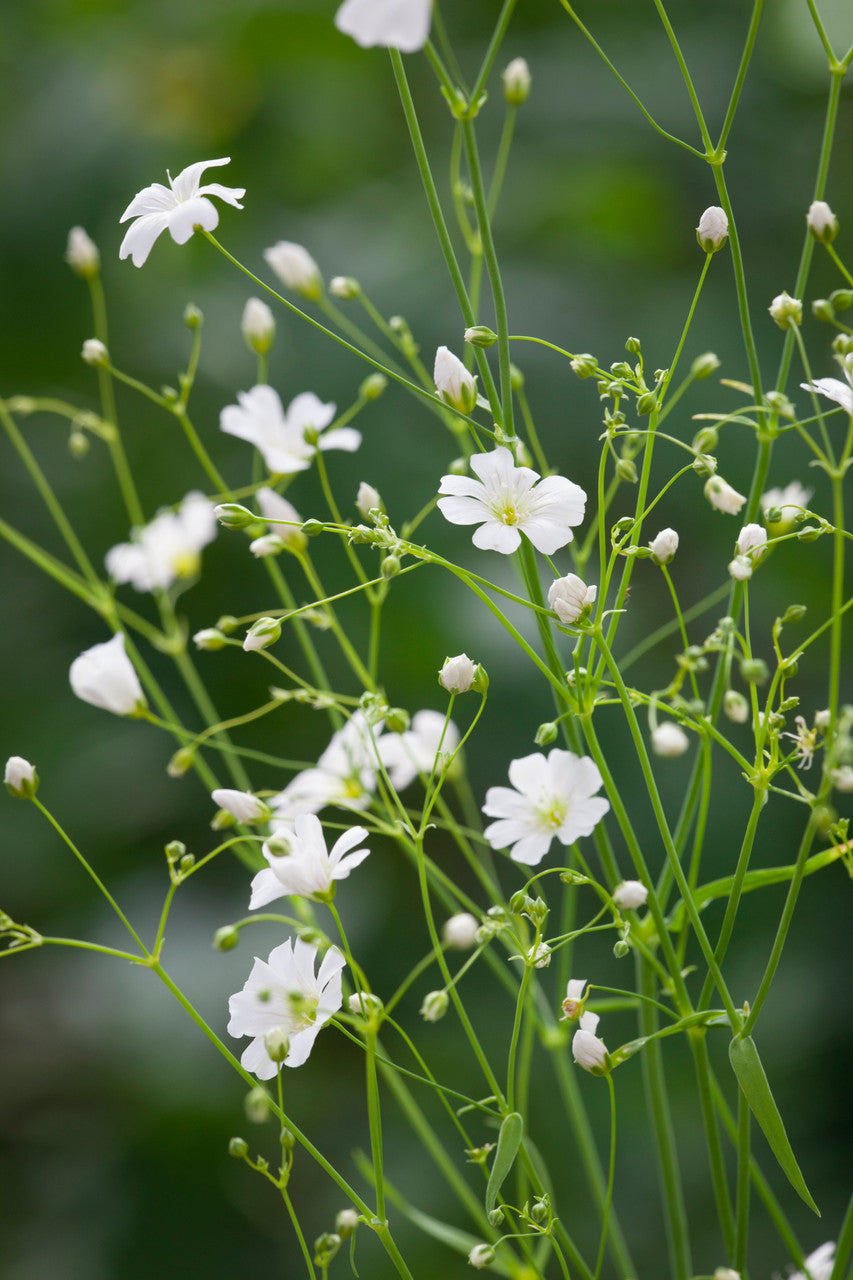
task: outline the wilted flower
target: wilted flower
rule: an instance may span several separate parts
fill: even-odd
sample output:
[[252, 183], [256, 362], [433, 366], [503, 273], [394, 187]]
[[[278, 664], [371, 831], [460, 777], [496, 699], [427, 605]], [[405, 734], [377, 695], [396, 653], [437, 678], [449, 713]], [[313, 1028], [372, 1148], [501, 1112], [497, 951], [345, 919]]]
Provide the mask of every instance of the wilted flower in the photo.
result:
[[218, 183], [200, 185], [200, 179], [206, 169], [229, 164], [230, 157], [192, 164], [180, 172], [175, 179], [168, 175], [169, 187], [155, 183], [138, 192], [122, 215], [120, 222], [135, 219], [122, 241], [119, 253], [120, 260], [130, 256], [135, 266], [140, 267], [144, 264], [156, 239], [167, 227], [175, 243], [184, 244], [189, 240], [198, 225], [208, 232], [215, 230], [219, 220], [218, 210], [207, 196], [215, 196], [242, 210], [241, 200], [246, 189], [225, 187]]
[[466, 692], [471, 688], [477, 667], [465, 653], [452, 657], [446, 658], [438, 675], [440, 685], [447, 691], [454, 694], [460, 694]]
[[135, 670], [126, 652], [124, 633], [118, 632], [107, 642], [98, 644], [85, 651], [74, 660], [69, 671], [70, 684], [75, 695], [86, 702], [119, 715], [134, 715], [146, 710], [147, 703]]
[[658, 564], [663, 565], [669, 563], [673, 558], [678, 548], [679, 542], [678, 532], [670, 528], [665, 528], [659, 532], [649, 545], [652, 555], [652, 559]]
[[227, 812], [239, 822], [249, 825], [267, 820], [270, 816], [270, 809], [264, 802], [251, 793], [227, 788], [221, 788], [213, 791], [210, 796], [216, 805]]
[[570, 979], [567, 984], [566, 998], [561, 1002], [564, 1020], [575, 1021], [583, 1014], [584, 993], [586, 984], [586, 979]]
[[689, 747], [689, 739], [686, 733], [676, 724], [668, 720], [656, 726], [651, 735], [651, 743], [653, 752], [660, 757], [674, 758], [683, 755]]
[[439, 751], [449, 756], [456, 750], [460, 740], [459, 731], [452, 721], [447, 721], [442, 713], [428, 709], [417, 712], [413, 717], [410, 728], [401, 733], [386, 733], [378, 740], [378, 752], [383, 765], [395, 790], [402, 790], [420, 774], [430, 775], [435, 765]]
[[340, 950], [332, 945], [326, 953], [315, 977], [314, 970], [318, 948], [297, 937], [295, 943], [290, 939], [272, 950], [266, 962], [256, 957], [253, 968], [242, 990], [229, 998], [230, 1019], [227, 1028], [229, 1035], [254, 1037], [242, 1054], [241, 1065], [263, 1080], [275, 1077], [277, 1065], [268, 1055], [265, 1038], [270, 1032], [281, 1031], [287, 1036], [290, 1046], [284, 1064], [293, 1068], [305, 1062], [322, 1027], [340, 1007], [342, 1002], [342, 985], [341, 972], [346, 962]]
[[460, 950], [467, 950], [474, 946], [479, 928], [479, 922], [471, 913], [461, 912], [447, 919], [442, 930], [442, 938], [447, 946]]
[[355, 826], [341, 836], [328, 852], [322, 826], [316, 815], [309, 813], [296, 818], [293, 831], [281, 829], [261, 847], [269, 867], [257, 873], [252, 882], [250, 909], [255, 909], [285, 895], [292, 895], [328, 902], [334, 895], [334, 882], [347, 878], [350, 872], [366, 858], [370, 851], [366, 848], [354, 848], [369, 835], [365, 828]]
[[728, 219], [724, 210], [717, 206], [711, 206], [702, 213], [696, 232], [699, 245], [706, 252], [712, 253], [718, 251], [724, 244], [728, 236]]
[[76, 226], [69, 230], [65, 260], [75, 273], [85, 279], [91, 279], [99, 272], [100, 256], [98, 248], [82, 227]]
[[576, 575], [571, 573], [554, 581], [548, 591], [548, 605], [557, 615], [561, 623], [568, 626], [575, 624], [587, 613], [596, 600], [597, 590], [595, 585], [588, 586]]
[[784, 329], [800, 325], [802, 321], [802, 301], [790, 296], [786, 290], [773, 299], [768, 309], [771, 316], [775, 322], [780, 328]]
[[148, 525], [132, 532], [133, 541], [112, 547], [105, 557], [107, 571], [116, 583], [131, 583], [138, 592], [168, 588], [176, 579], [192, 578], [198, 574], [200, 567], [200, 551], [216, 536], [217, 522], [213, 505], [201, 492], [191, 492], [185, 496], [177, 510], [163, 509]]
[[720, 477], [713, 474], [706, 482], [704, 489], [705, 496], [715, 508], [727, 514], [735, 515], [739, 513], [747, 498], [739, 493]]
[[602, 778], [593, 760], [555, 747], [547, 757], [538, 752], [512, 761], [509, 768], [509, 777], [514, 789], [494, 786], [487, 791], [483, 812], [488, 816], [500, 819], [485, 828], [484, 835], [494, 849], [511, 847], [510, 855], [515, 861], [535, 866], [546, 854], [555, 835], [564, 846], [591, 833], [597, 823], [610, 810], [608, 800], [594, 795], [602, 785]]
[[478, 479], [450, 474], [442, 477], [438, 505], [447, 521], [462, 525], [479, 524], [472, 538], [475, 546], [509, 555], [521, 545], [521, 532], [526, 535], [535, 548], [548, 556], [572, 540], [571, 526], [579, 524], [584, 518], [586, 494], [580, 487], [562, 476], [550, 476], [541, 481], [538, 473], [529, 468], [515, 466], [510, 450], [502, 446], [489, 453], [474, 454], [469, 462]]
[[[270, 472], [281, 476], [307, 469], [316, 450], [341, 449], [350, 452], [355, 451], [361, 443], [361, 434], [353, 428], [342, 428], [321, 434], [334, 418], [336, 406], [332, 403], [323, 404], [311, 391], [294, 397], [285, 414], [280, 397], [272, 387], [264, 384], [237, 395], [238, 405], [228, 405], [220, 414], [220, 426], [223, 431], [248, 441], [260, 451]], [[305, 438], [309, 431], [316, 440], [316, 445]]]
[[[17, 798], [31, 798], [35, 795], [38, 784], [38, 777], [34, 766], [22, 757], [12, 756], [6, 761], [4, 779], [5, 785], [10, 794]], [[455, 920], [463, 917], [454, 917]]]
[[648, 889], [640, 882], [636, 880], [626, 880], [617, 885], [612, 894], [613, 903], [621, 910], [633, 910], [645, 905], [648, 897]]
[[345, 0], [336, 13], [335, 24], [341, 32], [351, 37], [362, 47], [378, 46], [396, 48], [403, 52], [413, 52], [423, 47], [429, 35], [431, 12], [431, 0]]
[[476, 404], [476, 377], [470, 373], [462, 362], [444, 345], [437, 349], [434, 367], [434, 380], [439, 397], [452, 407], [465, 414], [469, 414]]
[[323, 288], [321, 275], [317, 264], [309, 252], [300, 244], [287, 241], [280, 241], [264, 251], [263, 256], [268, 265], [288, 289], [309, 300], [316, 301], [321, 297]]
[[81, 353], [82, 360], [93, 367], [104, 366], [109, 363], [109, 355], [107, 347], [100, 339], [94, 338], [89, 338], [84, 341]]
[[[334, 734], [327, 748], [320, 757], [317, 766], [297, 774], [283, 791], [270, 800], [276, 818], [287, 821], [305, 813], [315, 813], [332, 803], [354, 809], [366, 808], [375, 789], [378, 761], [364, 713], [358, 709], [341, 730]], [[379, 741], [379, 727], [373, 731]]]
[[[771, 524], [771, 528], [774, 533], [783, 533], [793, 528], [797, 518], [807, 506], [813, 491], [802, 486], [799, 481], [795, 480], [783, 488], [772, 488], [761, 496], [760, 503], [765, 520], [770, 524], [767, 512], [778, 510], [782, 518], [777, 522]], [[853, 412], [853, 393], [851, 393], [851, 412]]]
[[834, 240], [839, 228], [837, 219], [829, 205], [824, 201], [813, 201], [810, 206], [806, 218], [808, 229], [817, 240], [825, 244], [829, 244]]
[[246, 301], [241, 322], [242, 333], [250, 349], [262, 356], [270, 350], [274, 339], [276, 326], [273, 314], [269, 306], [259, 298], [251, 297]]
[[580, 1016], [580, 1024], [573, 1037], [572, 1044], [572, 1052], [575, 1062], [588, 1071], [600, 1073], [606, 1068], [607, 1050], [603, 1041], [594, 1034], [600, 1021], [598, 1014], [586, 1011]]

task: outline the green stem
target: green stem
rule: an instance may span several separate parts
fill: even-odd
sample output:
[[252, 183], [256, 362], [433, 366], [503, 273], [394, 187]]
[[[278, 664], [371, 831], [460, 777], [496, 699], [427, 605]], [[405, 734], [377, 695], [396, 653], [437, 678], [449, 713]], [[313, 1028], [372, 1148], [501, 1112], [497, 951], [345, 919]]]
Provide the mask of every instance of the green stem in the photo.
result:
[[609, 1225], [609, 1217], [612, 1203], [615, 1168], [616, 1142], [616, 1109], [615, 1090], [612, 1073], [608, 1073], [607, 1078], [610, 1102], [610, 1144], [608, 1177], [605, 1206], [602, 1224], [602, 1230], [599, 1244], [594, 1275], [594, 1280], [598, 1280], [600, 1274]]
[[743, 1091], [739, 1088], [738, 1093], [737, 1187], [735, 1233], [735, 1247], [732, 1263], [733, 1268], [741, 1274], [745, 1271], [749, 1225], [750, 1175], [750, 1111], [749, 1104]]

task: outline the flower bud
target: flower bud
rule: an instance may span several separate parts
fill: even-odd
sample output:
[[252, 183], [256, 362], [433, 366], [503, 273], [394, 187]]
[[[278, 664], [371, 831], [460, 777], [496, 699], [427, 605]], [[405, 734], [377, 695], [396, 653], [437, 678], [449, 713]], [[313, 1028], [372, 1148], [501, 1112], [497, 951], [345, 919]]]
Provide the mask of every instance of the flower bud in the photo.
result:
[[438, 674], [438, 680], [440, 684], [448, 693], [461, 694], [471, 689], [475, 674], [475, 665], [465, 653], [452, 657], [446, 658]]
[[193, 641], [198, 649], [208, 651], [217, 651], [223, 648], [226, 643], [226, 638], [224, 634], [215, 628], [207, 628], [201, 630], [193, 635]]
[[571, 367], [579, 378], [584, 379], [594, 376], [598, 368], [598, 362], [594, 355], [587, 353], [582, 353], [573, 358], [570, 362]]
[[362, 383], [359, 388], [359, 395], [366, 400], [371, 401], [378, 399], [383, 393], [387, 387], [388, 383], [388, 379], [381, 373], [377, 371], [369, 375]]
[[193, 331], [201, 328], [204, 319], [202, 311], [193, 303], [189, 303], [185, 308], [182, 317], [183, 322], [187, 328]]
[[629, 944], [624, 939], [620, 939], [613, 945], [613, 954], [616, 959], [620, 959], [625, 957], [629, 953], [630, 949]]
[[492, 330], [486, 326], [482, 325], [467, 328], [464, 332], [464, 341], [470, 345], [483, 348], [488, 348], [495, 344], [498, 340], [498, 335]]
[[739, 555], [749, 557], [754, 563], [758, 562], [767, 543], [767, 532], [763, 527], [757, 524], [751, 523], [742, 528], [738, 536], [737, 547]]
[[242, 1137], [232, 1137], [229, 1142], [228, 1147], [228, 1151], [229, 1155], [235, 1158], [244, 1158], [248, 1153], [248, 1145]]
[[356, 991], [348, 997], [347, 1004], [350, 1011], [355, 1014], [369, 1017], [381, 1011], [383, 1007], [383, 1001], [376, 995], [369, 992], [360, 992]]
[[356, 1210], [352, 1208], [345, 1208], [338, 1212], [335, 1219], [335, 1232], [343, 1239], [347, 1239], [353, 1235], [357, 1229], [360, 1223], [360, 1218]]
[[751, 558], [747, 556], [737, 555], [728, 565], [728, 574], [736, 581], [746, 581], [752, 576], [753, 570], [753, 564]]
[[706, 253], [715, 253], [724, 245], [728, 235], [728, 219], [724, 210], [717, 206], [711, 206], [705, 210], [701, 216], [696, 232], [699, 245]]
[[90, 448], [90, 440], [84, 432], [77, 430], [71, 430], [68, 441], [68, 447], [72, 457], [78, 460], [86, 456]]
[[259, 1086], [251, 1090], [244, 1098], [244, 1109], [246, 1117], [252, 1124], [262, 1124], [268, 1119], [271, 1113], [271, 1101], [265, 1089]]
[[264, 617], [255, 622], [246, 634], [243, 643], [244, 651], [249, 652], [263, 649], [277, 642], [281, 635], [281, 623], [279, 619]]
[[389, 580], [396, 576], [400, 572], [401, 562], [398, 556], [390, 554], [383, 558], [380, 564], [380, 571], [381, 575], [385, 580]]
[[723, 712], [731, 722], [741, 724], [746, 723], [749, 718], [749, 702], [740, 692], [729, 689], [723, 696]]
[[656, 726], [651, 735], [651, 743], [653, 752], [657, 755], [664, 758], [676, 758], [682, 755], [688, 750], [690, 743], [687, 734], [676, 724], [671, 721], [666, 721]]
[[121, 716], [138, 716], [146, 710], [147, 702], [132, 663], [126, 652], [123, 632], [117, 632], [110, 641], [93, 646], [75, 659], [69, 670], [69, 680], [73, 691], [77, 697], [95, 706]]
[[94, 338], [90, 338], [84, 341], [81, 353], [82, 359], [88, 364], [94, 367], [106, 367], [109, 363], [109, 354], [106, 346], [100, 339]]
[[350, 300], [357, 299], [361, 293], [361, 287], [358, 281], [352, 277], [342, 276], [334, 276], [329, 283], [329, 289], [330, 293], [342, 300]]
[[266, 821], [272, 816], [269, 807], [261, 800], [251, 793], [227, 788], [221, 788], [213, 791], [211, 796], [215, 804], [229, 813], [239, 822], [249, 825]]
[[554, 581], [548, 591], [548, 605], [557, 615], [561, 623], [568, 626], [576, 624], [587, 616], [596, 599], [597, 589], [595, 585], [587, 586], [577, 575], [569, 574]]
[[439, 397], [446, 403], [463, 414], [469, 414], [476, 405], [476, 378], [467, 370], [462, 362], [445, 346], [437, 348], [434, 370], [434, 380]]
[[834, 240], [838, 232], [839, 227], [837, 219], [829, 205], [823, 201], [813, 201], [810, 206], [806, 216], [807, 226], [812, 235], [821, 243], [828, 244]]
[[638, 482], [638, 475], [636, 465], [632, 460], [625, 458], [619, 458], [616, 463], [615, 467], [616, 475], [624, 482], [634, 484]]
[[735, 515], [739, 513], [747, 498], [735, 490], [720, 477], [713, 474], [707, 481], [704, 487], [704, 495], [715, 508], [727, 514]]
[[6, 762], [4, 779], [5, 785], [10, 794], [16, 798], [29, 799], [35, 796], [39, 779], [34, 766], [22, 757], [12, 756]]
[[763, 659], [749, 658], [742, 658], [740, 664], [740, 674], [747, 683], [764, 684], [769, 677], [769, 671], [766, 663]]
[[840, 792], [845, 793], [853, 792], [853, 768], [848, 763], [829, 770], [829, 776], [834, 788]]
[[607, 1050], [604, 1042], [595, 1035], [599, 1020], [598, 1015], [587, 1011], [581, 1015], [579, 1028], [575, 1032], [572, 1042], [572, 1052], [575, 1062], [586, 1070], [598, 1074], [605, 1074], [607, 1067]]
[[468, 1261], [470, 1265], [476, 1269], [482, 1269], [486, 1267], [494, 1260], [495, 1254], [495, 1250], [487, 1244], [478, 1244], [471, 1249], [468, 1256]]
[[340, 1248], [343, 1239], [339, 1234], [326, 1232], [317, 1237], [314, 1243], [314, 1249], [315, 1253], [314, 1260], [315, 1265], [321, 1267], [325, 1273], [330, 1263]]
[[467, 912], [463, 912], [450, 917], [443, 926], [442, 937], [446, 945], [457, 950], [467, 950], [474, 946], [479, 927], [479, 923], [473, 915]]
[[226, 952], [235, 949], [239, 943], [239, 930], [233, 926], [223, 926], [216, 930], [212, 945], [214, 949], [222, 952]]
[[74, 272], [83, 279], [91, 280], [98, 274], [100, 262], [100, 256], [98, 248], [81, 226], [75, 226], [70, 229], [68, 237], [65, 260]]
[[811, 305], [812, 313], [816, 319], [830, 323], [834, 320], [835, 314], [835, 310], [831, 302], [824, 298], [814, 299]]
[[716, 458], [707, 453], [699, 452], [692, 463], [692, 468], [697, 475], [703, 478], [710, 477], [715, 474], [717, 467]]
[[659, 532], [649, 544], [653, 560], [660, 565], [668, 564], [673, 559], [679, 544], [679, 537], [676, 531], [670, 528], [665, 528]]
[[727, 1267], [717, 1267], [713, 1274], [713, 1280], [741, 1280], [741, 1276], [739, 1272]]
[[637, 412], [640, 416], [646, 416], [652, 413], [658, 405], [658, 396], [656, 391], [646, 391], [638, 397], [636, 406]]
[[275, 1063], [283, 1063], [288, 1055], [290, 1044], [288, 1035], [283, 1027], [275, 1027], [264, 1034], [264, 1044], [268, 1057]]
[[274, 341], [276, 326], [273, 314], [269, 306], [259, 298], [251, 297], [246, 302], [242, 316], [241, 327], [244, 338], [249, 348], [259, 355], [265, 355], [270, 349]]
[[367, 520], [370, 516], [370, 511], [374, 509], [384, 513], [385, 508], [380, 495], [376, 488], [365, 482], [361, 482], [358, 489], [355, 505], [360, 514]]
[[252, 540], [249, 545], [249, 550], [255, 558], [260, 559], [280, 554], [286, 550], [285, 544], [277, 533], [268, 533]]
[[263, 256], [268, 265], [288, 289], [311, 301], [317, 301], [322, 296], [323, 288], [320, 272], [316, 262], [304, 247], [294, 242], [280, 241], [273, 246], [265, 250]]
[[505, 100], [512, 106], [521, 106], [529, 96], [531, 85], [531, 74], [527, 61], [521, 57], [517, 57], [510, 62], [502, 73]]
[[779, 327], [783, 329], [799, 326], [802, 321], [802, 302], [790, 296], [788, 292], [784, 291], [774, 298], [768, 310], [772, 318]]
[[226, 528], [233, 531], [239, 531], [247, 528], [257, 523], [257, 516], [241, 504], [233, 503], [221, 503], [214, 508], [214, 513], [218, 521]]
[[648, 897], [648, 889], [640, 882], [636, 880], [626, 880], [617, 885], [612, 894], [613, 903], [621, 910], [633, 910], [645, 905]]
[[446, 990], [435, 990], [425, 995], [420, 1011], [421, 1016], [428, 1022], [435, 1022], [441, 1019], [447, 1011], [449, 1000]]
[[556, 722], [543, 722], [537, 729], [534, 740], [536, 745], [541, 746], [549, 745], [555, 741], [558, 735], [558, 728]]
[[691, 368], [691, 375], [696, 380], [703, 380], [709, 377], [720, 367], [721, 362], [714, 352], [707, 352], [695, 358], [692, 363]]
[[525, 385], [525, 376], [521, 369], [515, 364], [510, 362], [510, 383], [511, 389], [515, 392], [519, 392], [523, 390]]

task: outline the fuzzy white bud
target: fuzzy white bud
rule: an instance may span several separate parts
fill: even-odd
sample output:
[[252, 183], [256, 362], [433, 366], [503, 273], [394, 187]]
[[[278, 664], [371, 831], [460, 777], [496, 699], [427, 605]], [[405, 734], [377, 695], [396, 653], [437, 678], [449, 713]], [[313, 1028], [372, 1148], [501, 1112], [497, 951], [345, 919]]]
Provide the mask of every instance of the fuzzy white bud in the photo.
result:
[[837, 234], [839, 227], [838, 221], [829, 205], [823, 201], [814, 201], [810, 206], [806, 218], [808, 229], [817, 240], [825, 244], [830, 244]]
[[454, 657], [447, 657], [438, 675], [439, 683], [448, 693], [459, 694], [464, 693], [471, 689], [477, 667], [466, 654], [461, 654]]
[[10, 794], [18, 798], [26, 799], [31, 798], [36, 794], [38, 783], [38, 777], [34, 766], [22, 757], [12, 756], [6, 762], [4, 778], [5, 785]]
[[305, 298], [315, 301], [321, 297], [323, 287], [319, 267], [308, 251], [301, 245], [293, 242], [279, 241], [273, 246], [265, 250], [263, 256], [268, 265], [287, 288]]
[[242, 333], [250, 349], [261, 355], [266, 354], [271, 348], [275, 335], [276, 326], [273, 314], [269, 306], [259, 298], [251, 297], [246, 302], [241, 321]]
[[483, 1269], [489, 1265], [493, 1260], [495, 1256], [495, 1250], [490, 1246], [486, 1244], [478, 1244], [471, 1249], [468, 1256], [468, 1261], [470, 1265], [476, 1269]]
[[802, 300], [791, 297], [785, 290], [773, 299], [768, 309], [772, 318], [780, 328], [785, 329], [801, 325], [802, 320]]
[[470, 414], [476, 403], [476, 379], [465, 367], [461, 360], [444, 345], [437, 349], [434, 367], [434, 382], [440, 398], [453, 408], [464, 414]]
[[565, 625], [572, 625], [579, 621], [591, 608], [596, 599], [597, 589], [595, 585], [587, 586], [576, 574], [569, 574], [554, 581], [548, 591], [548, 603], [550, 608], [555, 611], [560, 621]]
[[458, 950], [466, 950], [474, 946], [479, 928], [479, 923], [473, 915], [467, 912], [463, 912], [450, 917], [445, 923], [442, 930], [442, 939], [448, 946]]
[[364, 519], [369, 519], [371, 509], [385, 510], [381, 497], [377, 489], [366, 482], [361, 482], [358, 489], [355, 506]]
[[679, 537], [677, 532], [670, 528], [665, 528], [659, 532], [649, 544], [653, 560], [660, 565], [668, 564], [674, 557], [679, 545]]
[[612, 894], [613, 901], [620, 910], [633, 910], [645, 905], [648, 897], [648, 889], [640, 882], [636, 880], [626, 880], [617, 885]]
[[91, 279], [99, 272], [100, 256], [98, 248], [83, 228], [78, 225], [70, 229], [68, 237], [65, 260], [74, 272], [79, 276], [85, 279]]
[[724, 244], [728, 236], [728, 219], [724, 210], [717, 206], [711, 206], [702, 213], [696, 231], [698, 244], [706, 252], [712, 253], [718, 251]]
[[657, 755], [664, 758], [676, 758], [684, 754], [690, 746], [688, 735], [676, 724], [670, 721], [665, 721], [654, 729], [651, 736], [652, 751]]
[[88, 364], [95, 367], [100, 366], [106, 366], [109, 362], [109, 356], [107, 347], [100, 339], [94, 338], [90, 338], [84, 341], [81, 353], [82, 359]]
[[522, 57], [517, 57], [510, 62], [502, 73], [505, 100], [511, 105], [518, 106], [523, 104], [529, 96], [531, 85], [531, 74], [527, 61]]
[[751, 578], [753, 571], [753, 564], [751, 558], [748, 556], [737, 555], [728, 565], [728, 572], [731, 578], [736, 581], [746, 581]]

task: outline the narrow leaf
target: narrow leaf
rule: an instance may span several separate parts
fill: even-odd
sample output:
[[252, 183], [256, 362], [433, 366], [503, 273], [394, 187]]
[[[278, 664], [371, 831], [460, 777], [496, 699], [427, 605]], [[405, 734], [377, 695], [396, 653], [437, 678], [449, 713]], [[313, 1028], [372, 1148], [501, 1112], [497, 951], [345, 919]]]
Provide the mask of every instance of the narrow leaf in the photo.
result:
[[506, 1116], [501, 1126], [496, 1150], [487, 1186], [485, 1201], [486, 1212], [489, 1213], [495, 1208], [498, 1195], [502, 1185], [514, 1163], [521, 1143], [523, 1132], [523, 1118], [518, 1112], [512, 1112]]
[[807, 1205], [820, 1217], [820, 1213], [806, 1185], [790, 1144], [785, 1128], [752, 1037], [748, 1036], [732, 1039], [729, 1048], [730, 1061], [740, 1087], [780, 1166], [794, 1188]]

